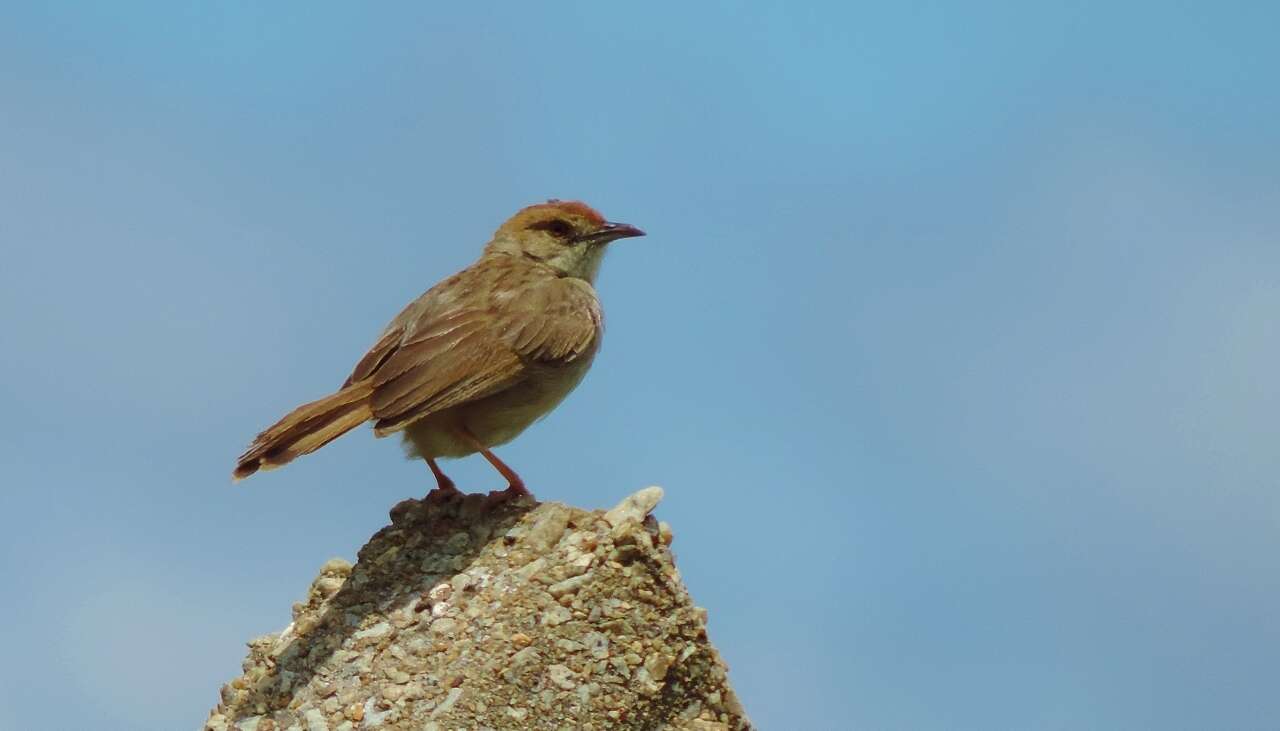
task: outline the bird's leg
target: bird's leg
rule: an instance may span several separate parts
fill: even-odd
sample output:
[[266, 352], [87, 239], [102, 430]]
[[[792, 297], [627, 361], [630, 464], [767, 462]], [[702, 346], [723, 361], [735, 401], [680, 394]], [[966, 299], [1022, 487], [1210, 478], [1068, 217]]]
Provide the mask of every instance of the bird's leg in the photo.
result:
[[483, 457], [508, 480], [509, 485], [506, 491], [514, 497], [532, 495], [526, 487], [518, 474], [502, 461], [487, 448], [482, 448], [480, 451]]
[[508, 488], [501, 494], [504, 499], [531, 495], [518, 474], [495, 455], [464, 426], [460, 428], [460, 433], [466, 441], [482, 455], [508, 482]]
[[425, 459], [437, 482], [437, 487], [428, 494], [427, 499], [436, 500], [442, 500], [460, 494], [454, 483], [439, 467], [434, 458], [427, 457]]

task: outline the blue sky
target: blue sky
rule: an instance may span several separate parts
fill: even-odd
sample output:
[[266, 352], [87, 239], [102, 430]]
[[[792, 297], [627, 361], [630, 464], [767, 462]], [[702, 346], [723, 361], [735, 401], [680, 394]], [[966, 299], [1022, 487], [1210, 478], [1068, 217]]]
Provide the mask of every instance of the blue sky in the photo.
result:
[[[1004, 729], [1268, 729], [1280, 712], [1273, 679], [1280, 648], [1280, 428], [1280, 244], [1280, 55], [1275, 4], [1224, 3], [1193, 12], [1164, 3], [1002, 4], [542, 4], [473, 9], [415, 4], [32, 3], [6, 6], [0, 26], [0, 358], [1, 569], [8, 581], [0, 624], [0, 728], [176, 729], [198, 727], [253, 636], [280, 629], [324, 560], [353, 554], [398, 501], [430, 487], [428, 471], [362, 430], [283, 470], [231, 487], [227, 475], [244, 443], [287, 409], [332, 390], [402, 304], [470, 260], [509, 212], [549, 197], [581, 198], [650, 235], [615, 245], [598, 283], [610, 325], [603, 351], [582, 387], [552, 416], [500, 451], [542, 498], [604, 508], [646, 484], [662, 484], [680, 566], [750, 712], [763, 728]], [[501, 480], [476, 457], [448, 465], [464, 489], [494, 490]]]

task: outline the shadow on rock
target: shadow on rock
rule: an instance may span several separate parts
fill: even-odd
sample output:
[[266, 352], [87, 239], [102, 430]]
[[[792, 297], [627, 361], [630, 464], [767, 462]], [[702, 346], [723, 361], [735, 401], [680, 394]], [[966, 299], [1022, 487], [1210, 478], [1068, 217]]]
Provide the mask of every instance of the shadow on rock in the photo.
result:
[[[392, 524], [379, 531], [360, 551], [355, 567], [340, 558], [328, 561], [309, 590], [307, 601], [293, 605], [293, 621], [281, 634], [259, 638], [250, 643], [250, 658], [245, 662], [246, 676], [224, 689], [222, 702], [239, 717], [266, 714], [288, 707], [295, 689], [308, 685], [316, 671], [351, 642], [372, 641], [421, 621], [430, 622], [432, 604], [448, 599], [453, 579], [466, 570], [489, 541], [503, 535], [538, 505], [530, 498], [514, 499], [493, 507], [483, 494], [454, 496], [443, 501], [406, 499], [390, 510]], [[371, 625], [364, 620], [371, 614], [383, 616], [397, 605], [410, 608]]]

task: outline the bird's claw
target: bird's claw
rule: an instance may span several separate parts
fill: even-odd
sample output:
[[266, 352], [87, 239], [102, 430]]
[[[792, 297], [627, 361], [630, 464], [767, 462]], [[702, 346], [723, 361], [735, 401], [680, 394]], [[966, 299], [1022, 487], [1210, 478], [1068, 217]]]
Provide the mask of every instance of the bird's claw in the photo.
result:
[[485, 509], [490, 510], [495, 509], [509, 502], [522, 499], [526, 497], [532, 499], [532, 494], [523, 485], [513, 484], [508, 486], [505, 490], [491, 492], [486, 496]]
[[450, 484], [445, 486], [439, 486], [431, 490], [424, 498], [424, 502], [430, 503], [441, 504], [449, 502], [463, 495], [457, 488]]

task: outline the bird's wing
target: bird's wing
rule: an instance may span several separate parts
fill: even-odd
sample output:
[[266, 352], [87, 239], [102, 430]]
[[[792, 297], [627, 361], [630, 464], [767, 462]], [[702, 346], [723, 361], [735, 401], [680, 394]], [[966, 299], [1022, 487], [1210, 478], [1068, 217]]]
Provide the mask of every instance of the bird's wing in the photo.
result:
[[428, 414], [491, 395], [523, 381], [531, 367], [566, 365], [592, 349], [600, 324], [599, 309], [587, 283], [576, 284], [555, 280], [539, 286], [525, 288], [500, 306], [423, 308], [415, 318], [397, 327], [399, 341], [390, 343], [394, 336], [390, 329], [356, 368], [353, 378], [368, 379], [373, 387], [371, 400], [376, 432], [379, 436], [397, 431]]
[[512, 302], [503, 330], [506, 342], [524, 361], [554, 366], [569, 364], [585, 354], [593, 352], [603, 326], [602, 314], [592, 286], [579, 278], [558, 278], [543, 286], [527, 290]]
[[439, 316], [412, 332], [385, 360], [371, 376], [374, 386], [372, 402], [376, 433], [381, 435], [396, 431], [433, 412], [495, 393], [519, 382], [524, 374], [524, 365], [518, 356], [496, 337], [494, 317], [484, 310], [460, 309]]
[[394, 321], [384, 332], [379, 339], [361, 359], [343, 384], [343, 389], [355, 382], [365, 380], [370, 376], [396, 351], [404, 337], [404, 328]]

